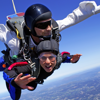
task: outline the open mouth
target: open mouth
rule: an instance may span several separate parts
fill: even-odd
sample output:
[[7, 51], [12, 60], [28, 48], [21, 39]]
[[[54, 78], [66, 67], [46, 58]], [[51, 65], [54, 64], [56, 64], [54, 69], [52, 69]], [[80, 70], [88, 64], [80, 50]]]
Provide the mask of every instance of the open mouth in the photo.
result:
[[46, 68], [50, 68], [52, 66], [45, 66]]

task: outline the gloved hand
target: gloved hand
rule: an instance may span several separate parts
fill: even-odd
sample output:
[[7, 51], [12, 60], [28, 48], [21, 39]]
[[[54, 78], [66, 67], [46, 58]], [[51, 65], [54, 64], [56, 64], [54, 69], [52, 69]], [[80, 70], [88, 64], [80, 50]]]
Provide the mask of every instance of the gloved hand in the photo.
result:
[[79, 4], [79, 8], [85, 10], [86, 12], [91, 14], [91, 12], [94, 14], [100, 13], [100, 4], [98, 7], [95, 1], [84, 1]]

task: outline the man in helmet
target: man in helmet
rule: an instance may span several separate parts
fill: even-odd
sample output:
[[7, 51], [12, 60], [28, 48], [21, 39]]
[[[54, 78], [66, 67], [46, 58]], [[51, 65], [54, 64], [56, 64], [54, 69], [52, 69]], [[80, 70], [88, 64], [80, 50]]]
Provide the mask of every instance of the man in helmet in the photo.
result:
[[40, 38], [43, 38], [44, 39], [49, 37], [50, 39], [52, 32], [51, 34], [52, 30], [52, 25], [51, 27], [52, 23], [52, 20], [51, 22], [52, 18], [52, 14], [50, 10], [45, 6], [41, 4], [36, 4], [31, 6], [26, 10], [25, 14], [24, 19], [25, 17], [25, 24], [27, 28], [31, 31], [31, 36], [33, 36], [32, 38], [34, 39], [34, 36]]
[[[91, 16], [95, 14], [100, 13], [100, 6], [97, 6], [95, 2], [93, 1], [84, 1], [80, 3], [78, 8], [76, 9], [65, 18], [62, 20], [60, 20], [56, 21], [58, 25], [58, 29], [57, 33], [58, 33], [57, 35], [55, 35], [56, 31], [53, 35], [53, 29], [56, 29], [54, 28], [53, 27], [53, 21], [51, 11], [45, 6], [41, 4], [36, 4], [32, 5], [26, 10], [24, 18], [24, 22], [22, 23], [21, 24], [23, 28], [25, 40], [27, 41], [27, 36], [28, 38], [28, 42], [27, 42], [30, 48], [36, 47], [37, 44], [42, 40], [44, 40], [52, 38], [57, 39], [55, 40], [59, 41], [59, 35], [58, 31], [60, 32], [61, 31], [69, 27], [78, 23]], [[0, 24], [0, 40], [5, 43], [10, 50], [9, 53], [10, 57], [13, 57], [13, 55], [18, 55], [21, 47], [22, 47], [20, 40], [17, 37], [15, 32], [11, 30], [10, 30], [4, 25]], [[5, 62], [3, 58], [4, 57], [1, 57], [0, 64], [0, 68], [1, 72], [4, 68], [2, 68], [2, 66]]]
[[[50, 40], [46, 40], [39, 43], [39, 45], [37, 45], [37, 50], [36, 48], [37, 54], [35, 57], [34, 55], [35, 59], [37, 58], [39, 62], [37, 62], [41, 64], [40, 65], [36, 65], [36, 67], [39, 66], [40, 68], [39, 72], [37, 73], [39, 73], [37, 77], [38, 78], [33, 78], [33, 81], [28, 83], [27, 81], [20, 80], [20, 78], [22, 75], [23, 73], [23, 75], [27, 74], [31, 74], [32, 78], [33, 77], [35, 76], [31, 73], [34, 73], [34, 70], [32, 69], [30, 64], [28, 63], [27, 65], [19, 66], [21, 65], [15, 66], [14, 65], [12, 69], [9, 69], [12, 65], [7, 69], [4, 70], [4, 76], [5, 80], [9, 83], [14, 87], [17, 89], [17, 93], [12, 89], [13, 92], [9, 92], [11, 93], [11, 98], [14, 100], [18, 100], [20, 97], [21, 93], [21, 89], [25, 89], [27, 87], [27, 89], [32, 90], [34, 90], [37, 86], [37, 84], [43, 84], [44, 80], [45, 79], [51, 75], [52, 75], [52, 74], [55, 70], [59, 68], [61, 63], [71, 62], [72, 63], [76, 63], [79, 59], [81, 55], [81, 54], [70, 55], [67, 51], [67, 54], [66, 52], [62, 52], [60, 56], [59, 50], [59, 46], [57, 42], [58, 41], [56, 41], [52, 39]], [[16, 76], [19, 74], [20, 74], [20, 76]], [[9, 91], [11, 90], [8, 87]], [[26, 87], [25, 85], [26, 83], [27, 85]], [[23, 63], [22, 61], [21, 63]]]

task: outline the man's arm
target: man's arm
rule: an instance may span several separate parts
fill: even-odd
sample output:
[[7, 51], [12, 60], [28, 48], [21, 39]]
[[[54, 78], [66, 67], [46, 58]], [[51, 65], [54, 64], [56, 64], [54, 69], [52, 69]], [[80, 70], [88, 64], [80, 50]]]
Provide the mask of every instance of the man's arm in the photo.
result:
[[20, 40], [18, 39], [15, 32], [13, 31], [9, 31], [5, 25], [4, 24], [0, 24], [0, 41], [6, 44], [7, 44], [7, 45], [10, 49], [10, 54], [11, 58], [13, 55], [17, 55], [19, 51], [20, 44]]
[[4, 24], [0, 24], [0, 42], [1, 40], [4, 44], [6, 41], [6, 39], [7, 29]]
[[65, 18], [62, 20], [57, 20], [57, 22], [59, 26], [59, 31], [61, 31], [67, 28], [80, 22], [86, 19], [95, 14], [96, 14], [100, 13], [100, 4], [98, 7], [95, 1], [84, 1], [80, 3], [78, 8], [77, 8]]

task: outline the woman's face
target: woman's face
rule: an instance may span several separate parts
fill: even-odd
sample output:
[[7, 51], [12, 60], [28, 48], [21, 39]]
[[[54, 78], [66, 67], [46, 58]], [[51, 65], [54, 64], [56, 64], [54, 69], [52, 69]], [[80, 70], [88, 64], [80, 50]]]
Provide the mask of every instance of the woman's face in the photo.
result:
[[56, 65], [56, 55], [50, 52], [45, 52], [41, 53], [39, 57], [40, 61], [40, 64], [43, 69], [47, 72], [52, 72], [54, 68]]

